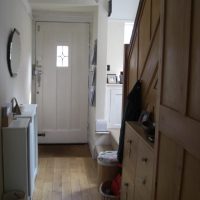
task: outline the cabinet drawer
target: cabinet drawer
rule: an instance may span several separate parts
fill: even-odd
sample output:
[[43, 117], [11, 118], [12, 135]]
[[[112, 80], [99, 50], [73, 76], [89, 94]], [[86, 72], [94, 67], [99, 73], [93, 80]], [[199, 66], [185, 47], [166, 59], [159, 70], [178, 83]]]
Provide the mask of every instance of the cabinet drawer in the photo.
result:
[[136, 170], [137, 171], [135, 179], [135, 200], [150, 200], [151, 198], [152, 187], [153, 169], [153, 153], [141, 140], [138, 145], [137, 161], [137, 165]]
[[138, 137], [134, 134], [132, 129], [128, 126], [126, 126], [126, 131], [124, 143], [124, 147], [123, 162], [123, 170], [124, 172], [129, 174], [129, 177], [130, 175], [132, 179], [134, 178], [136, 166], [137, 156], [137, 155]]
[[133, 200], [134, 198], [134, 181], [127, 176], [123, 174], [121, 188], [121, 195], [120, 200]]

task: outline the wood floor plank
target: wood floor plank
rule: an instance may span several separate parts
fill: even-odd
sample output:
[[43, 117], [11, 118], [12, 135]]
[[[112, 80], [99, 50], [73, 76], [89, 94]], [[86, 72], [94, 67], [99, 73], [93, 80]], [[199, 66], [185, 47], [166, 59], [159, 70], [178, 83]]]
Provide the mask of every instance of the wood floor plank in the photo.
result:
[[62, 170], [58, 168], [59, 169], [55, 168], [54, 167], [53, 180], [53, 192], [62, 192]]
[[78, 174], [75, 172], [71, 171], [71, 182], [72, 196], [72, 200], [82, 200], [81, 195], [80, 182], [78, 176], [77, 178]]
[[53, 200], [52, 197], [52, 183], [50, 182], [45, 182], [43, 187], [42, 194], [42, 199], [45, 200]]
[[97, 180], [97, 166], [96, 161], [92, 159], [89, 152], [89, 148], [84, 145], [59, 145], [53, 146], [43, 145], [39, 150], [39, 166], [35, 189], [33, 196], [33, 200], [100, 200], [100, 195], [98, 191]]
[[88, 200], [92, 199], [90, 198], [91, 196], [89, 191], [90, 189], [90, 185], [88, 183], [87, 176], [85, 172], [86, 172], [84, 163], [84, 159], [81, 159], [80, 161], [81, 173], [79, 174], [80, 184], [82, 199], [83, 200]]
[[72, 194], [71, 185], [71, 178], [69, 170], [69, 168], [64, 169], [66, 168], [64, 168], [62, 171], [62, 200], [72, 200], [72, 197], [71, 192]]

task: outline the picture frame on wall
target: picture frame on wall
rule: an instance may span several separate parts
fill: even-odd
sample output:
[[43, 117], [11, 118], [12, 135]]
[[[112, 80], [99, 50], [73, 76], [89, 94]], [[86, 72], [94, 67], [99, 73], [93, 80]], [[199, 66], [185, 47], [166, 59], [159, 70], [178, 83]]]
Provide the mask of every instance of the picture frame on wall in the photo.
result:
[[117, 82], [117, 78], [116, 74], [107, 74], [107, 83], [110, 84], [116, 84]]

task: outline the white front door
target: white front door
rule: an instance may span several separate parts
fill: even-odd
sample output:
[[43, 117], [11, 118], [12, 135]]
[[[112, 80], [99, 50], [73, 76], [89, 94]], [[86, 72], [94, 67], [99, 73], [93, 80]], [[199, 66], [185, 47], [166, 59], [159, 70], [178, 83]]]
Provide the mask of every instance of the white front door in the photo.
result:
[[37, 22], [36, 25], [36, 71], [38, 72], [36, 84], [36, 100], [38, 105], [39, 133], [40, 133], [39, 140], [40, 143], [83, 143], [87, 142], [87, 124], [88, 100], [87, 96], [88, 92], [89, 45], [89, 24], [85, 23], [65, 23], [43, 22]]

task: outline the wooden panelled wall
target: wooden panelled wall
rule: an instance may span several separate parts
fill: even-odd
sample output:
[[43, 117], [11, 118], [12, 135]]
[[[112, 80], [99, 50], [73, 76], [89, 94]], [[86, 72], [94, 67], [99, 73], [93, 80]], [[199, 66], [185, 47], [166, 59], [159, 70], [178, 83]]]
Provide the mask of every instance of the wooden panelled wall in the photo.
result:
[[128, 76], [125, 85], [125, 96], [130, 92], [137, 80], [141, 79], [142, 83], [142, 89], [143, 109], [150, 111], [154, 113], [155, 108], [156, 104], [156, 94], [158, 75], [159, 47], [159, 10], [160, 6], [159, 4], [160, 0], [144, 0], [140, 1], [138, 14], [137, 15], [133, 33], [131, 40], [131, 45], [130, 43], [129, 51], [126, 50], [127, 53], [126, 58], [125, 65], [129, 67], [126, 68]]
[[200, 0], [141, 0], [134, 28], [130, 46], [126, 52], [126, 69], [128, 76], [125, 83], [125, 97], [138, 79], [142, 79], [142, 86], [143, 108], [152, 111], [157, 110], [156, 138], [155, 161], [154, 166], [155, 170], [154, 177], [154, 195], [153, 199], [160, 200], [200, 200], [200, 28], [199, 24], [200, 16]]
[[161, 0], [161, 42], [160, 77], [160, 88], [159, 125], [158, 156], [157, 183], [156, 200], [200, 200], [200, 23], [200, 0]]

